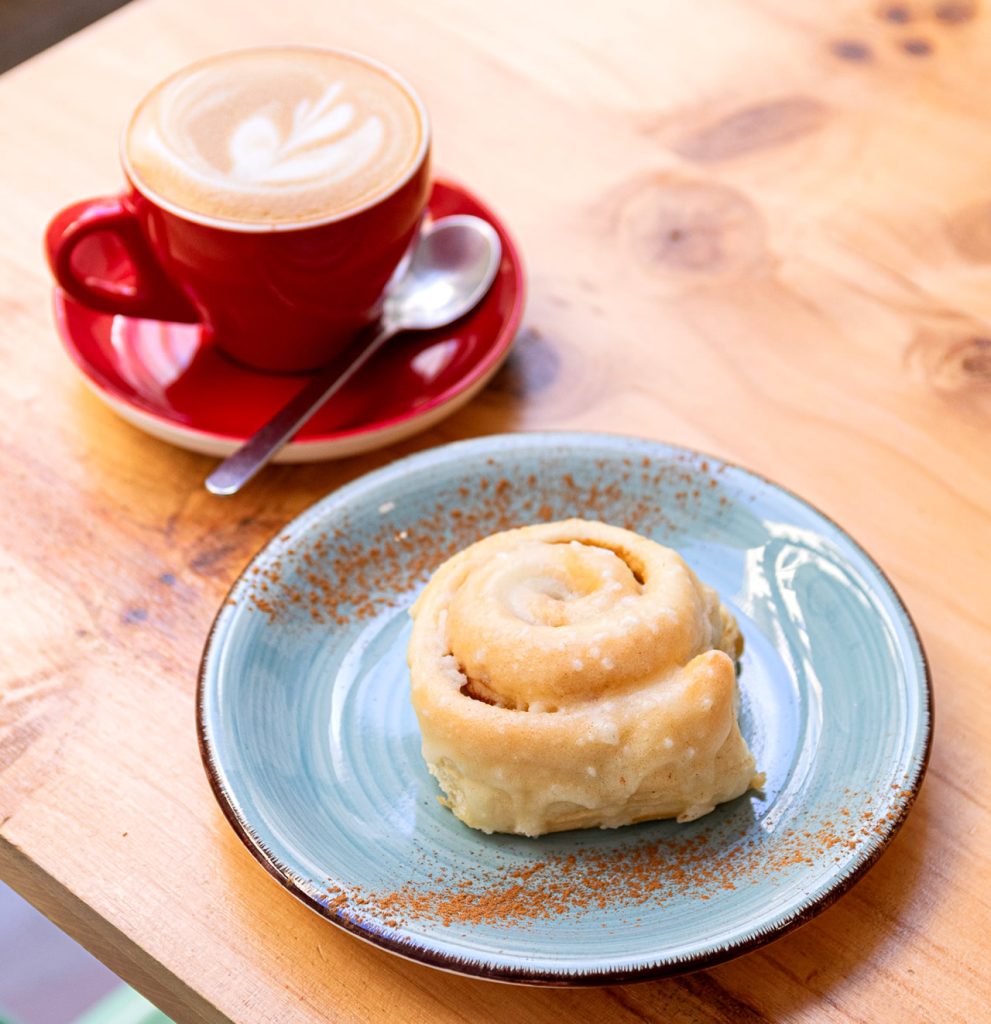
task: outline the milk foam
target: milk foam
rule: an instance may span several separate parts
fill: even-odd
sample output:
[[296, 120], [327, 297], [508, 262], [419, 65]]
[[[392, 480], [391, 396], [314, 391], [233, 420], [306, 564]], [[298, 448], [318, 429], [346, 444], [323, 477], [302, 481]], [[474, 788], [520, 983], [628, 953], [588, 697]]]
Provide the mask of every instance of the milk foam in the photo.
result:
[[224, 55], [178, 73], [155, 89], [136, 111], [125, 137], [125, 158], [138, 186], [196, 216], [263, 227], [316, 221], [349, 212], [375, 200], [408, 175], [421, 160], [427, 131], [419, 104], [398, 79], [385, 70], [354, 56], [328, 51], [288, 48], [247, 51]]

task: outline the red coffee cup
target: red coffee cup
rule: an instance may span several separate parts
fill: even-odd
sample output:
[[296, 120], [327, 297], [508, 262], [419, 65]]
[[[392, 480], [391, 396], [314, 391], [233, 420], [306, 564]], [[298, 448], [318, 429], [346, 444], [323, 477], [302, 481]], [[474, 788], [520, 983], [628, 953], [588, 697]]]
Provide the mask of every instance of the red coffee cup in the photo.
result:
[[[58, 213], [46, 233], [47, 256], [58, 285], [75, 300], [99, 311], [153, 319], [203, 323], [205, 337], [238, 362], [267, 371], [299, 372], [317, 368], [341, 352], [362, 328], [377, 318], [384, 290], [416, 234], [429, 197], [429, 126], [422, 104], [406, 81], [376, 62], [340, 51], [317, 51], [302, 47], [270, 50], [333, 54], [367, 65], [393, 77], [418, 108], [423, 136], [411, 167], [394, 183], [362, 205], [297, 224], [233, 221], [190, 210], [147, 186], [132, 168], [122, 141], [121, 160], [128, 187], [122, 194], [80, 202]], [[133, 286], [95, 276], [76, 255], [80, 242], [101, 231], [117, 236], [133, 266]], [[266, 49], [216, 58], [226, 60], [270, 52]], [[198, 64], [172, 77], [189, 74]]]

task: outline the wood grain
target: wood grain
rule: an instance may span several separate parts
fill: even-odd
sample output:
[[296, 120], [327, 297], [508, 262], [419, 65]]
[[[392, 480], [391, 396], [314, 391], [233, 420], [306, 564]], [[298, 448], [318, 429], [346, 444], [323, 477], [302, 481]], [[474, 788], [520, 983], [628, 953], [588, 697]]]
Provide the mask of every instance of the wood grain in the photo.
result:
[[[0, 480], [0, 875], [180, 1021], [575, 1021], [972, 1021], [987, 1016], [990, 848], [987, 659], [991, 599], [991, 138], [985, 113], [991, 80], [991, 13], [973, 4], [698, 0], [696, 4], [619, 0], [583, 4], [282, 0], [279, 4], [142, 0], [0, 79], [0, 352]], [[409, 964], [353, 941], [290, 900], [239, 845], [214, 804], [198, 760], [192, 717], [196, 664], [214, 610], [245, 560], [290, 517], [340, 483], [406, 452], [473, 434], [538, 427], [606, 429], [696, 446], [755, 468], [810, 498], [865, 544], [897, 584], [922, 629], [935, 676], [938, 731], [930, 774], [917, 807], [887, 855], [853, 891], [812, 923], [757, 954], [681, 980], [599, 991], [540, 991], [469, 981]], [[186, 61], [227, 47], [281, 40], [321, 42], [367, 51], [407, 72], [433, 112], [438, 167], [469, 182], [507, 218], [525, 251], [532, 287], [526, 326], [510, 363], [475, 403], [424, 437], [362, 459], [306, 467], [277, 467], [236, 499], [213, 499], [200, 486], [210, 461], [166, 447], [120, 422], [84, 390], [55, 340], [40, 241], [47, 218], [65, 202], [118, 187], [114, 140], [130, 106], [156, 80]]]

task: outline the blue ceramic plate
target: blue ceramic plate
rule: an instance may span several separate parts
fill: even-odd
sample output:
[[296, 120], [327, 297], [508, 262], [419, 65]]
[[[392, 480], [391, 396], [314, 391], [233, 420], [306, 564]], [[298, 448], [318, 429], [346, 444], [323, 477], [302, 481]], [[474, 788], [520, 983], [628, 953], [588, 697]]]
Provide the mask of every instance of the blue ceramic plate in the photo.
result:
[[[442, 447], [396, 462], [330, 495], [290, 524], [246, 569], [216, 618], [201, 665], [199, 736], [208, 774], [224, 812], [253, 855], [297, 898], [347, 931], [408, 958], [466, 974], [530, 983], [591, 984], [639, 980], [706, 967], [755, 948], [815, 915], [843, 892], [874, 862], [906, 816], [924, 774], [931, 734], [931, 694], [924, 654], [909, 615], [880, 569], [840, 528], [803, 501], [762, 478], [713, 458], [652, 442], [602, 435], [561, 433], [489, 437]], [[587, 830], [534, 839], [485, 835], [463, 826], [438, 801], [439, 790], [422, 762], [405, 661], [409, 605], [431, 572], [448, 554], [500, 528], [576, 515], [625, 525], [676, 548], [733, 609], [744, 632], [741, 723], [768, 785], [688, 825], [657, 821], [613, 831]]]

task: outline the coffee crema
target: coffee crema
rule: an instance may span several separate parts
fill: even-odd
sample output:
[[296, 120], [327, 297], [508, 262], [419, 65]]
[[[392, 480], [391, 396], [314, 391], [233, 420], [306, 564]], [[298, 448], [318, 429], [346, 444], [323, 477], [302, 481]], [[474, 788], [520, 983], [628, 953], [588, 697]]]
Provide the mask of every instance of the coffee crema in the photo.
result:
[[233, 52], [200, 62], [166, 79], [145, 98], [130, 120], [123, 141], [125, 162], [136, 187], [193, 218], [261, 228], [294, 226], [335, 219], [373, 203], [397, 186], [419, 165], [425, 151], [427, 127], [422, 106], [400, 79], [383, 67], [354, 55], [336, 51], [286, 47]]

